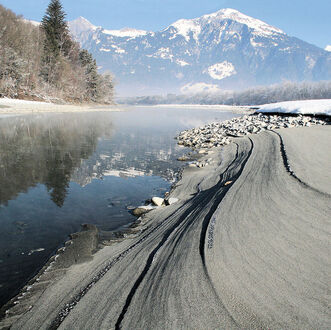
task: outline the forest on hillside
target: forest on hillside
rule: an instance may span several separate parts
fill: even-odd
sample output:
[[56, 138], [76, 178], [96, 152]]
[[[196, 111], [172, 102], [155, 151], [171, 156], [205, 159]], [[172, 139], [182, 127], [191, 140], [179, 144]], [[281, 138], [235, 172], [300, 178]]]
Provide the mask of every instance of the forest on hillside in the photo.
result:
[[35, 100], [46, 100], [56, 102], [62, 102], [83, 103], [88, 102], [111, 103], [113, 99], [113, 83], [111, 74], [98, 74], [96, 62], [88, 51], [80, 48], [79, 44], [73, 40], [69, 33], [68, 25], [65, 20], [65, 14], [59, 0], [51, 0], [40, 26], [36, 26], [11, 11], [0, 5], [0, 97], [5, 97]]
[[286, 82], [269, 86], [260, 86], [241, 91], [222, 91], [204, 92], [192, 94], [169, 94], [165, 96], [159, 95], [123, 98], [117, 100], [118, 103], [127, 104], [145, 105], [168, 104], [194, 104], [217, 105], [251, 106], [286, 101], [316, 99], [331, 99], [331, 81], [321, 81], [319, 82]]

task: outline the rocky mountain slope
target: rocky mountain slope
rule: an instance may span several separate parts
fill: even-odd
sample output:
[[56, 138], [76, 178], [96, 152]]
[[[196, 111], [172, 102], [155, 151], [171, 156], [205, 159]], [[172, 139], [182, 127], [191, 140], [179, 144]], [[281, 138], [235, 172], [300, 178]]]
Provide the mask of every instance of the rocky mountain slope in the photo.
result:
[[82, 17], [69, 23], [71, 31], [76, 40], [93, 54], [102, 71], [110, 71], [116, 75], [118, 93], [122, 95], [136, 95], [173, 92], [192, 92], [205, 90], [246, 88], [250, 86], [270, 84], [288, 80], [298, 81], [309, 80], [326, 80], [331, 78], [331, 53], [294, 37], [289, 36], [279, 29], [232, 9], [223, 9], [217, 12], [194, 19], [180, 19], [160, 32], [151, 32], [127, 28], [120, 30], [108, 30], [95, 26]]

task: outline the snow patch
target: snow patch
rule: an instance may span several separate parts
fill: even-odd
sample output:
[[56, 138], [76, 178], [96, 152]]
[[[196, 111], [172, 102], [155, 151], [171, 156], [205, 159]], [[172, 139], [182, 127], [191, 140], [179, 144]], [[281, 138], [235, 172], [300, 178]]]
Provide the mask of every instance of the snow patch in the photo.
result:
[[254, 38], [252, 38], [251, 37], [250, 42], [253, 47], [261, 47], [265, 44], [257, 42], [256, 42]]
[[139, 30], [131, 28], [122, 28], [124, 29], [116, 30], [102, 30], [102, 33], [118, 37], [129, 37], [133, 38], [146, 35], [148, 34], [148, 31], [143, 30]]
[[40, 26], [41, 23], [37, 21], [25, 19], [22, 20], [26, 23], [32, 24], [32, 25], [37, 27]]
[[111, 47], [115, 49], [115, 53], [123, 54], [127, 52], [125, 50], [121, 48], [116, 45], [111, 45]]
[[[201, 27], [199, 23], [195, 20], [183, 19], [181, 19], [172, 24], [171, 26], [175, 28], [177, 32], [177, 34], [183, 35], [186, 41], [190, 41], [191, 35], [192, 32], [193, 34], [193, 39], [197, 41], [198, 41], [198, 38], [201, 31]], [[175, 37], [175, 36], [176, 35], [172, 36]]]
[[260, 106], [257, 112], [267, 113], [269, 112], [282, 113], [303, 114], [307, 114], [324, 115], [331, 116], [331, 99], [323, 99], [321, 100], [314, 100], [294, 101], [282, 102], [264, 105]]
[[327, 45], [325, 48], [325, 50], [331, 52], [331, 45]]
[[234, 66], [231, 62], [225, 61], [224, 62], [218, 63], [215, 64], [209, 67], [208, 66], [207, 72], [210, 76], [212, 78], [216, 80], [221, 80], [225, 78], [233, 75], [237, 73]]
[[170, 48], [160, 47], [154, 54], [150, 55], [145, 55], [148, 57], [159, 58], [164, 59], [168, 59], [172, 61], [173, 59], [173, 54], [172, 56]]
[[205, 92], [211, 93], [215, 92], [219, 92], [220, 90], [219, 86], [214, 84], [209, 84], [201, 82], [197, 83], [190, 83], [185, 85], [181, 87], [180, 91], [184, 94], [195, 94]]
[[184, 67], [182, 66], [186, 66], [191, 65], [185, 61], [181, 60], [176, 60], [176, 63], [181, 66]]
[[309, 68], [311, 69], [315, 66], [316, 62], [317, 61], [310, 56], [306, 56], [305, 59], [307, 63]]

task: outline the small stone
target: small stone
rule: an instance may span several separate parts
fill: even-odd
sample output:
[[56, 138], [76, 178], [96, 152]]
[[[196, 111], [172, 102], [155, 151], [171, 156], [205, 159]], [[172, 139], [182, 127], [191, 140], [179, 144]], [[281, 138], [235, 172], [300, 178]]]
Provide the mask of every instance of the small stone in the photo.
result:
[[157, 206], [161, 206], [164, 202], [164, 199], [159, 197], [153, 197], [152, 199], [152, 203]]
[[149, 205], [147, 206], [140, 206], [134, 209], [132, 212], [133, 215], [138, 217], [154, 209], [154, 207]]
[[165, 201], [167, 205], [171, 205], [176, 203], [180, 200], [177, 198], [171, 197]]

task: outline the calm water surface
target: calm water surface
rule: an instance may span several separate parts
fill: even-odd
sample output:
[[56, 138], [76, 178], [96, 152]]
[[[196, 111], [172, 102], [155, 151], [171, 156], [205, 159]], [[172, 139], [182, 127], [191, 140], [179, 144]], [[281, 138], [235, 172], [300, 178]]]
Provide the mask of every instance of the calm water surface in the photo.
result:
[[64, 243], [69, 234], [80, 230], [80, 224], [91, 223], [104, 230], [116, 230], [135, 220], [126, 207], [131, 205], [136, 206], [143, 204], [145, 200], [153, 196], [163, 196], [169, 189], [182, 165], [175, 159], [189, 150], [177, 145], [174, 138], [181, 130], [202, 125], [212, 121], [229, 119], [237, 115], [232, 113], [206, 109], [130, 108], [123, 112], [108, 112], [68, 114], [43, 114], [0, 118], [0, 221], [1, 229], [0, 252], [0, 306], [14, 296], [18, 291], [43, 265], [52, 254]]

